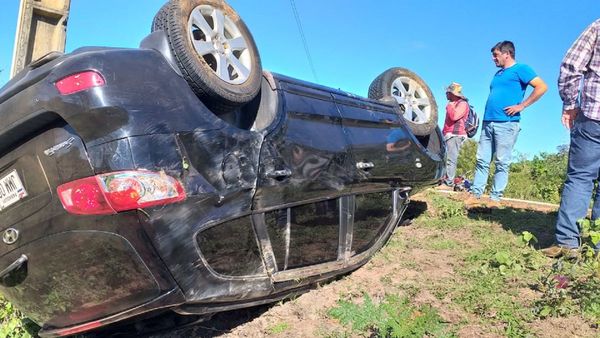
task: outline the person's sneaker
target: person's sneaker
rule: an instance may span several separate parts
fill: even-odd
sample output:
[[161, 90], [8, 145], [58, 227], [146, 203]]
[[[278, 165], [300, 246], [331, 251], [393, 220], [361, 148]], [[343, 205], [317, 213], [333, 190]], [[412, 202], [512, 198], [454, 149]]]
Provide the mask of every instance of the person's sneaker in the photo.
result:
[[571, 248], [558, 245], [553, 245], [549, 247], [541, 250], [542, 254], [543, 254], [547, 257], [552, 258], [558, 258], [562, 256], [564, 256], [567, 258], [576, 258], [579, 252], [579, 248]]

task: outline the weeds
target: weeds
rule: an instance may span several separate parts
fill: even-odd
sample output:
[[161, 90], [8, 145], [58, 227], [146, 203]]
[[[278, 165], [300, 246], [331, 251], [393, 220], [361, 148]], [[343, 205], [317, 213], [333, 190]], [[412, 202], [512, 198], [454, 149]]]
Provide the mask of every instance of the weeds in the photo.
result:
[[433, 209], [432, 213], [440, 219], [445, 220], [456, 217], [461, 217], [466, 215], [466, 211], [464, 207], [463, 203], [456, 201], [451, 200], [447, 198], [434, 194], [433, 193], [430, 197], [432, 203]]
[[380, 304], [375, 304], [368, 295], [364, 294], [363, 304], [358, 305], [348, 301], [338, 301], [338, 305], [327, 312], [330, 316], [337, 319], [343, 324], [351, 327], [354, 332], [380, 337], [416, 337], [433, 336], [437, 337], [452, 336], [445, 331], [443, 321], [435, 309], [427, 305], [415, 306], [410, 304], [407, 298], [403, 298], [393, 295], [387, 295]]
[[27, 338], [36, 337], [39, 329], [32, 321], [26, 318], [10, 303], [6, 301], [0, 296], [0, 337], [7, 338]]
[[[438, 303], [451, 302], [453, 311], [464, 311], [476, 316], [476, 320], [464, 318], [462, 322], [453, 322], [445, 330], [455, 330], [464, 325], [481, 325], [486, 329], [506, 337], [520, 337], [536, 335], [533, 319], [554, 316], [576, 316], [579, 323], [598, 323], [600, 308], [600, 278], [592, 278], [598, 270], [597, 260], [592, 260], [591, 250], [586, 250], [585, 256], [590, 264], [579, 265], [574, 272], [567, 271], [572, 262], [561, 260], [562, 266], [547, 274], [550, 261], [534, 248], [538, 241], [537, 234], [542, 238], [541, 242], [547, 242], [551, 230], [548, 226], [555, 216], [522, 210], [504, 209], [485, 214], [485, 218], [475, 213], [465, 214], [462, 203], [432, 193], [427, 195], [428, 205], [433, 210], [415, 220], [414, 226], [428, 234], [423, 241], [412, 241], [403, 248], [403, 257], [410, 256], [412, 249], [425, 249], [434, 251], [438, 255], [446, 255], [445, 250], [452, 250], [452, 257], [459, 260], [458, 264], [452, 265], [455, 275], [446, 279], [422, 277], [418, 281], [405, 279], [404, 283], [412, 283], [434, 296]], [[330, 310], [330, 315], [354, 330], [352, 335], [369, 336], [386, 336], [385, 325], [387, 316], [382, 305], [378, 305], [365, 295], [363, 303], [359, 305], [341, 301], [334, 309]], [[600, 239], [600, 229], [593, 224], [589, 225], [582, 224], [584, 237], [592, 248], [594, 244], [593, 240]], [[405, 258], [387, 261], [405, 267]], [[386, 293], [392, 287], [386, 277]], [[542, 279], [547, 287], [543, 289], [539, 283]], [[412, 271], [420, 271], [421, 266], [414, 266]], [[387, 296], [381, 304], [390, 302]], [[415, 297], [409, 294], [404, 300]], [[433, 321], [432, 327], [441, 323]], [[579, 319], [583, 316], [588, 320]]]
[[464, 271], [462, 274], [468, 283], [458, 285], [451, 291], [453, 295], [453, 299], [466, 310], [476, 315], [483, 320], [493, 323], [502, 323], [504, 328], [504, 334], [509, 337], [522, 337], [528, 334], [526, 323], [530, 321], [531, 317], [531, 312], [526, 309], [520, 301], [517, 293], [519, 285], [518, 280], [513, 279], [507, 280], [496, 270], [484, 272], [480, 269], [476, 269], [471, 271]]
[[538, 282], [538, 289], [543, 292], [543, 296], [535, 303], [534, 312], [539, 318], [558, 316], [565, 316], [579, 312], [592, 321], [596, 326], [600, 325], [600, 282], [598, 278], [600, 274], [600, 260], [594, 249], [600, 242], [600, 221], [592, 221], [585, 219], [578, 221], [581, 231], [582, 247], [569, 255], [562, 257], [555, 262], [549, 272], [540, 278]]

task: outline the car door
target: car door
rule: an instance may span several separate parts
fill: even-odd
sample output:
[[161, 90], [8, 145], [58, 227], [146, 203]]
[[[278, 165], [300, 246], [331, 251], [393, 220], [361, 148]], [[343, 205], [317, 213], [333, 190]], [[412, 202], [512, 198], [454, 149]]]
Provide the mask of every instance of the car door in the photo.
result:
[[346, 239], [345, 223], [341, 222], [340, 211], [346, 208], [350, 187], [353, 164], [347, 142], [342, 127], [339, 112], [331, 96], [329, 89], [285, 78], [279, 81], [281, 92], [279, 96], [282, 101], [279, 120], [273, 128], [266, 133], [261, 151], [257, 187], [253, 202], [254, 224], [274, 280], [287, 280], [333, 270], [343, 258], [341, 246]]
[[375, 191], [383, 189], [388, 189], [392, 186], [403, 186], [403, 182], [409, 181], [411, 176], [409, 174], [417, 168], [420, 161], [414, 140], [400, 115], [396, 113], [393, 106], [371, 100], [335, 93], [333, 96], [342, 117], [342, 125], [350, 146], [354, 163], [355, 179], [352, 184], [352, 193]]
[[281, 81], [283, 90], [281, 96], [283, 101], [281, 118], [277, 127], [266, 134], [261, 151], [257, 189], [253, 203], [255, 211], [302, 203], [311, 200], [321, 200], [343, 195], [349, 192], [353, 165], [348, 146], [342, 127], [339, 112], [329, 92], [323, 88], [301, 83]]

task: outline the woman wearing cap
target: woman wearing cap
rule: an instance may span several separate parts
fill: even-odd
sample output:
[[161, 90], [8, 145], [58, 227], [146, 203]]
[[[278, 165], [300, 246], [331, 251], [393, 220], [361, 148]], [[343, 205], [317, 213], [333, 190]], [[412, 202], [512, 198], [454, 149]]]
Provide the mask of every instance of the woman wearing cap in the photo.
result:
[[446, 107], [446, 114], [443, 133], [447, 146], [446, 177], [443, 183], [448, 186], [453, 186], [454, 178], [456, 174], [457, 161], [461, 145], [467, 137], [465, 126], [465, 121], [467, 117], [469, 109], [468, 99], [462, 94], [462, 86], [454, 81], [446, 89], [446, 96], [449, 102]]

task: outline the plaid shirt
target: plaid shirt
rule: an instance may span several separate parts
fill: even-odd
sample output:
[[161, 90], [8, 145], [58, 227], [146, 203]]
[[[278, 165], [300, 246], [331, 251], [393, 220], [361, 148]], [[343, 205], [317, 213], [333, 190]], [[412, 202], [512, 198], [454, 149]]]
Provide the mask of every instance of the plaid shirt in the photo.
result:
[[[598, 19], [587, 28], [573, 44], [566, 54], [561, 64], [558, 82], [559, 93], [563, 103], [563, 110], [573, 109], [579, 106], [586, 117], [596, 120], [600, 120], [600, 19]], [[579, 89], [582, 77], [583, 79], [583, 88], [581, 92], [580, 103], [578, 104]]]

